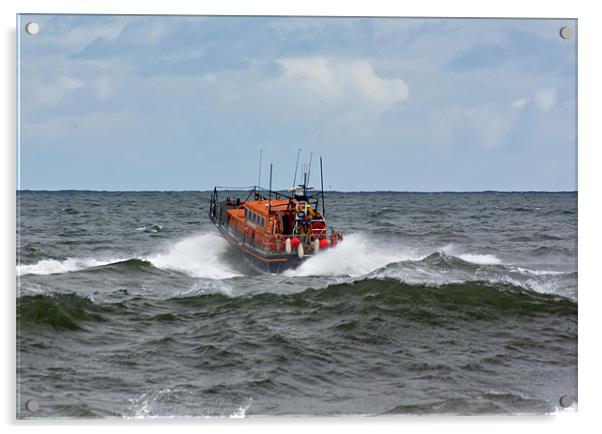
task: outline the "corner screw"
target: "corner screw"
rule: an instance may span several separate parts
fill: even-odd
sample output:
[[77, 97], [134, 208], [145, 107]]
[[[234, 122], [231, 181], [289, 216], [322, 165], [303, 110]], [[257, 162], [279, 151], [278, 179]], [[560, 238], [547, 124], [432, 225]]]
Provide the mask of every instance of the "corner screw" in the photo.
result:
[[32, 412], [36, 412], [39, 410], [40, 406], [38, 401], [34, 400], [29, 400], [25, 403], [25, 407], [28, 411]]

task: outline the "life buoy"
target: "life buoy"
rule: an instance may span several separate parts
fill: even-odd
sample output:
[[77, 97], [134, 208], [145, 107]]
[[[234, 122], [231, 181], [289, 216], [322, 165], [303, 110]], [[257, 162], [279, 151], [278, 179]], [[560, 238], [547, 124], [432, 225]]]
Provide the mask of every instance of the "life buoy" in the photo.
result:
[[291, 240], [290, 238], [286, 238], [285, 243], [285, 251], [287, 254], [291, 254], [292, 251]]

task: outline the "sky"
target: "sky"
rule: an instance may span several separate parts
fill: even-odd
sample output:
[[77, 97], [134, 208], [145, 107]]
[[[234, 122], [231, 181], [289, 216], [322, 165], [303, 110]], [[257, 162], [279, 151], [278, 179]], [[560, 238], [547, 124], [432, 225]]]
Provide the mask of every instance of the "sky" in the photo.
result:
[[[576, 190], [576, 21], [570, 20], [363, 18], [20, 15], [18, 35], [19, 120], [18, 131], [18, 188], [44, 190], [80, 189], [95, 190], [208, 190], [215, 186], [251, 186], [257, 184], [259, 155], [262, 149], [262, 186], [267, 187], [269, 162], [273, 162], [273, 188], [288, 188], [292, 184], [298, 147], [302, 149], [301, 162], [306, 165], [312, 152], [312, 185], [319, 183], [318, 158], [323, 155], [325, 188], [343, 191], [395, 190], [400, 191], [555, 191]], [[25, 33], [25, 25], [32, 20], [41, 26], [37, 35]], [[559, 29], [568, 25], [574, 32], [570, 39], [560, 38]]]

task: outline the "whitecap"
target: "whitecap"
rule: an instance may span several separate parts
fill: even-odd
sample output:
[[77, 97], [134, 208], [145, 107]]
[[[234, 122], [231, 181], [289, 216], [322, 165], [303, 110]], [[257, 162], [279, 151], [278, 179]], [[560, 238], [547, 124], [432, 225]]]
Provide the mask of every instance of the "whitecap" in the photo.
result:
[[389, 264], [406, 260], [417, 260], [422, 258], [410, 251], [404, 251], [394, 246], [383, 246], [359, 233], [346, 235], [343, 241], [333, 248], [329, 248], [308, 259], [295, 269], [286, 271], [284, 275], [295, 276], [341, 276], [360, 277], [385, 266]]
[[58, 274], [82, 270], [88, 268], [106, 265], [124, 260], [126, 259], [112, 259], [102, 260], [91, 258], [73, 258], [69, 257], [64, 260], [47, 259], [41, 260], [34, 264], [17, 264], [17, 275], [21, 275], [34, 274], [41, 275]]
[[224, 279], [234, 277], [240, 275], [227, 264], [223, 257], [229, 246], [227, 241], [218, 235], [209, 233], [197, 234], [183, 239], [170, 246], [165, 252], [152, 255], [145, 258], [144, 259], [150, 262], [156, 267], [162, 269], [167, 269], [181, 272], [195, 278]]

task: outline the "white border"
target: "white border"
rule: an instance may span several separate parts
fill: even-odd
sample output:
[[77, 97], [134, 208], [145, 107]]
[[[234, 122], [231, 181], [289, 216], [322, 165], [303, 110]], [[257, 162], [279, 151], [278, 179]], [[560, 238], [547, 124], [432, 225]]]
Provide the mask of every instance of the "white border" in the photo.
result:
[[[172, 427], [184, 430], [224, 430], [242, 429], [258, 432], [328, 430], [338, 427], [357, 432], [373, 429], [380, 431], [398, 432], [403, 429], [462, 432], [504, 432], [517, 429], [541, 429], [547, 432], [577, 432], [589, 425], [597, 423], [596, 412], [600, 401], [599, 348], [601, 276], [596, 271], [600, 266], [600, 205], [602, 198], [599, 166], [601, 162], [598, 102], [602, 100], [599, 81], [602, 75], [599, 52], [602, 41], [600, 19], [592, 2], [559, 1], [529, 2], [522, 0], [507, 0], [503, 2], [487, 2], [470, 0], [409, 2], [396, 4], [382, 0], [359, 1], [355, 0], [252, 1], [248, 0], [221, 1], [151, 0], [142, 1], [128, 0], [113, 1], [89, 0], [84, 2], [28, 0], [18, 1], [10, 0], [1, 3], [3, 84], [2, 127], [4, 142], [2, 149], [2, 187], [1, 191], [3, 240], [2, 249], [4, 312], [4, 336], [1, 361], [2, 420], [11, 432], [17, 426], [28, 432], [40, 427], [44, 432], [78, 432], [85, 428], [94, 432], [135, 430], [161, 432]], [[15, 160], [15, 102], [16, 94], [15, 29], [16, 15], [20, 13], [72, 13], [273, 15], [418, 16], [579, 18], [579, 170], [578, 174], [579, 212], [579, 413], [564, 413], [551, 418], [515, 417], [473, 418], [393, 418], [363, 419], [351, 418], [317, 419], [217, 420], [182, 422], [173, 421], [73, 422], [65, 421], [41, 423], [15, 421], [15, 293], [14, 288], [15, 264]]]

